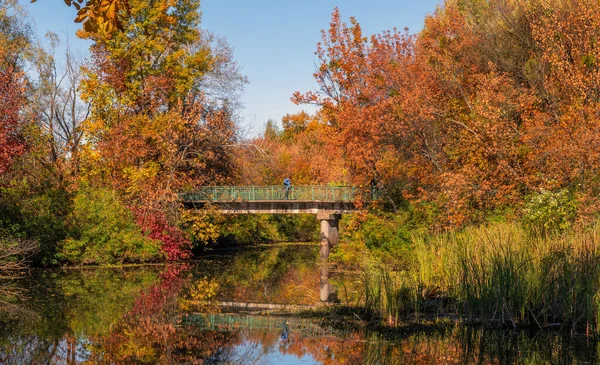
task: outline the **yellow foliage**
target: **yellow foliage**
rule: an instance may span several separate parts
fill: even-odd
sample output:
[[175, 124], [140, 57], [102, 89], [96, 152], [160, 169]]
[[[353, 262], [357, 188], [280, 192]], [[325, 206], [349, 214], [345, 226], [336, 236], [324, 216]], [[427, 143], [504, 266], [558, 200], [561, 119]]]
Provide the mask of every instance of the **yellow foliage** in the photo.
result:
[[204, 277], [191, 286], [189, 294], [186, 298], [180, 301], [179, 306], [181, 310], [186, 311], [194, 310], [201, 311], [215, 310], [219, 307], [215, 306], [214, 300], [218, 294], [219, 284], [214, 280], [210, 280], [206, 277]]
[[217, 211], [210, 210], [197, 211], [193, 210], [182, 210], [180, 220], [182, 225], [192, 241], [197, 242], [202, 242], [206, 244], [216, 241], [219, 236], [219, 223], [221, 218]]

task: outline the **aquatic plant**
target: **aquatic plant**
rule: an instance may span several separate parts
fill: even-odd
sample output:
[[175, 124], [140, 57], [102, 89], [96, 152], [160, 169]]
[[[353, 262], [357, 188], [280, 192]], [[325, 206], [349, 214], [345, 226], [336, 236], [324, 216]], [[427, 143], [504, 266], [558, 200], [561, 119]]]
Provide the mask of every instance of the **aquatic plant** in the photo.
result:
[[365, 298], [363, 305], [379, 314], [387, 323], [394, 324], [407, 314], [434, 313], [457, 313], [463, 320], [491, 325], [530, 326], [541, 328], [557, 328], [590, 332], [600, 330], [600, 225], [575, 229], [550, 237], [545, 235], [533, 236], [517, 223], [496, 223], [449, 233], [429, 236], [415, 235], [412, 240], [415, 249], [409, 253], [411, 263], [405, 271], [394, 271], [385, 266], [374, 267], [370, 264], [363, 267]]

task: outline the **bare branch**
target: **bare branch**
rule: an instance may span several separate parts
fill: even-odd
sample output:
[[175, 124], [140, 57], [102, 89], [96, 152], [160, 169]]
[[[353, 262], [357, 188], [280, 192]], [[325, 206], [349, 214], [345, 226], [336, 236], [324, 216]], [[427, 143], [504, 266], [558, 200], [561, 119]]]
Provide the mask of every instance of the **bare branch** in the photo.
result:
[[14, 277], [16, 271], [26, 269], [27, 264], [38, 250], [38, 245], [36, 241], [32, 240], [13, 238], [0, 238], [0, 278], [5, 277]]

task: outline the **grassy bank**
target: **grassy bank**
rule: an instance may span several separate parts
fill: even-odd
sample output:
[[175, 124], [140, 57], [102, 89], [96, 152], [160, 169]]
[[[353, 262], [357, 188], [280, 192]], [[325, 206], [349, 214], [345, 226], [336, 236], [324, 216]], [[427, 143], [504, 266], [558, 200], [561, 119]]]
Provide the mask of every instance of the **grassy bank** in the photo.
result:
[[585, 229], [576, 229], [552, 236], [531, 235], [517, 223], [497, 223], [450, 233], [435, 235], [414, 234], [401, 265], [391, 265], [373, 255], [361, 265], [362, 280], [365, 296], [360, 302], [368, 310], [378, 313], [388, 324], [395, 325], [408, 316], [455, 314], [464, 321], [515, 327], [528, 326], [600, 333], [600, 223]]

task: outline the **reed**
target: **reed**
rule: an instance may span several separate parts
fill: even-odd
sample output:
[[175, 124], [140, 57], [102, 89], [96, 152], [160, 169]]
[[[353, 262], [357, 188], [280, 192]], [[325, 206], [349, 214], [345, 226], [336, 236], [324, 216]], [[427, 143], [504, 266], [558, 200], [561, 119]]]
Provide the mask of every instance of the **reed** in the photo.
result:
[[406, 271], [395, 272], [383, 265], [368, 265], [363, 270], [366, 308], [380, 314], [390, 324], [396, 324], [405, 315], [435, 312], [457, 313], [463, 320], [503, 326], [533, 326], [541, 328], [556, 327], [566, 329], [600, 333], [600, 225], [570, 231], [554, 236], [533, 236], [516, 223], [497, 223], [493, 225], [470, 228], [461, 231], [432, 236], [416, 235], [412, 238], [413, 249], [410, 253], [410, 264]]
[[384, 318], [389, 325], [397, 325], [402, 318], [409, 314], [419, 313], [420, 307], [420, 297], [411, 283], [406, 272], [395, 272], [383, 265], [376, 265], [363, 270], [362, 280], [365, 291], [364, 307], [367, 311], [378, 314], [382, 318]]

